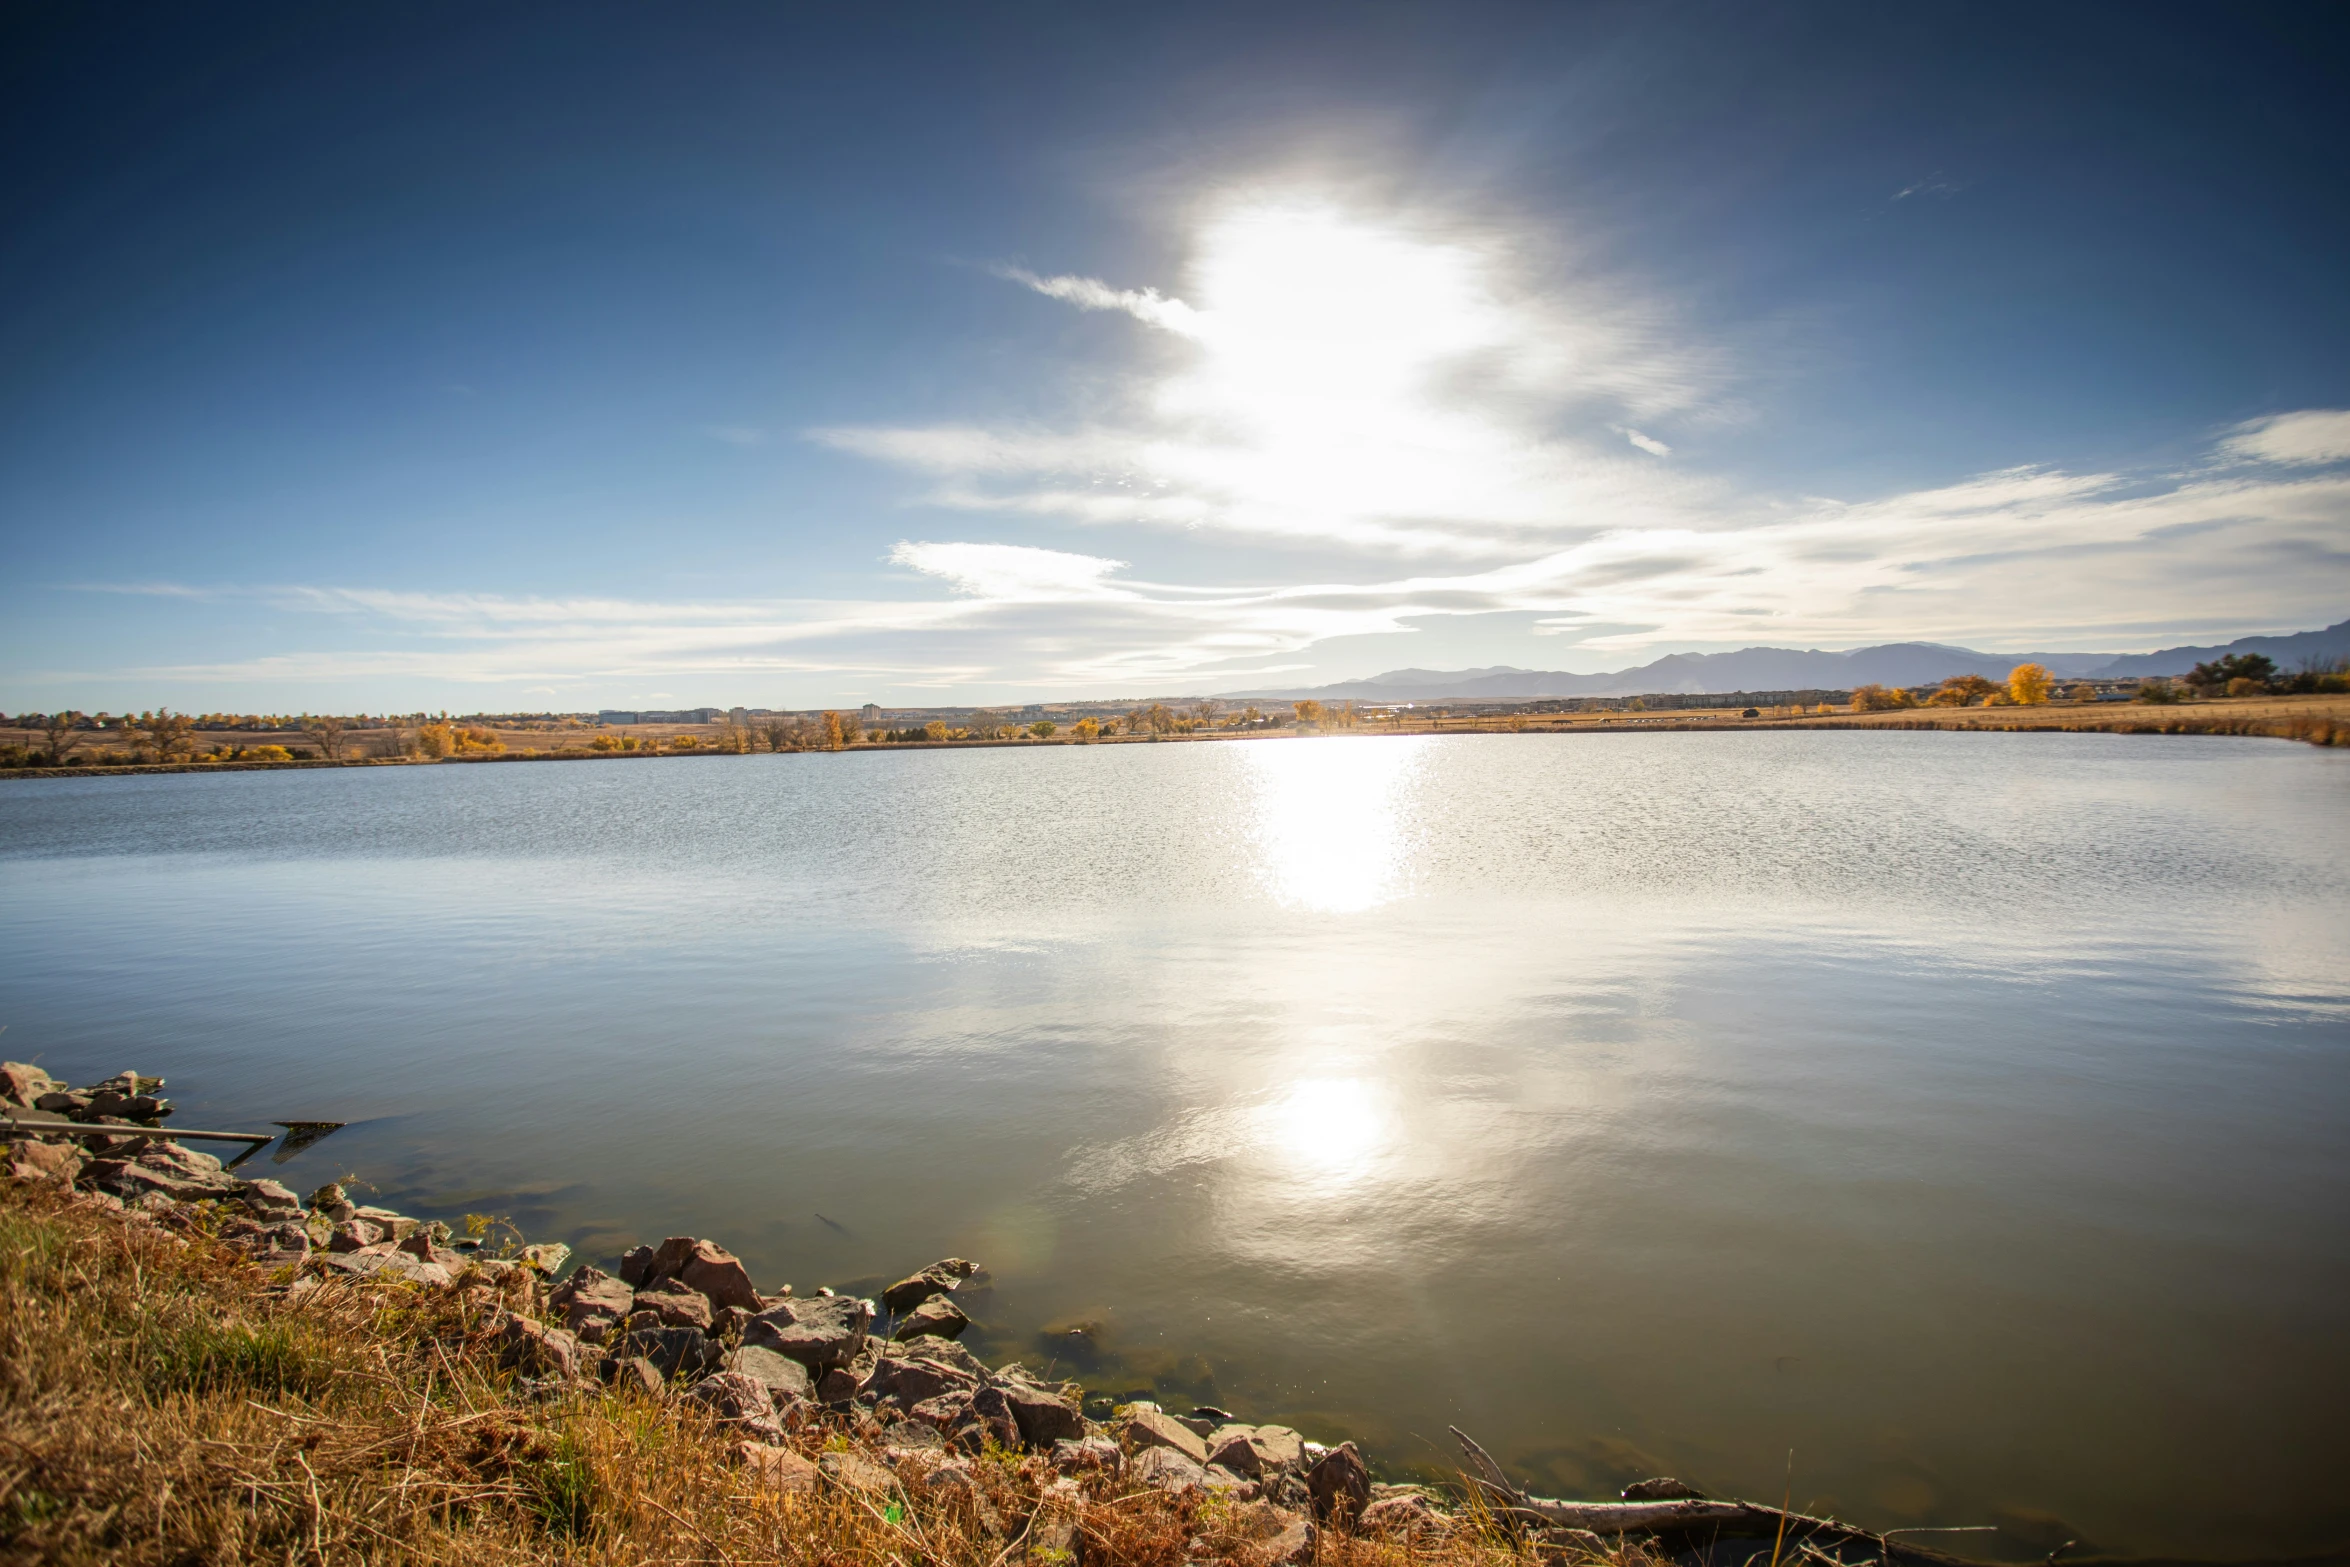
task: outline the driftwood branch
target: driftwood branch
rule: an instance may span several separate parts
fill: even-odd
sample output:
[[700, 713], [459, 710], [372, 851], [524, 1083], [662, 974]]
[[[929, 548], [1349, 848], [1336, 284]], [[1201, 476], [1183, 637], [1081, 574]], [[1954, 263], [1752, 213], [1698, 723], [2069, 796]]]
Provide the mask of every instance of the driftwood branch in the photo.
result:
[[1784, 1527], [1788, 1541], [1860, 1547], [1887, 1561], [1946, 1562], [1958, 1560], [1930, 1550], [1891, 1543], [1885, 1537], [1850, 1525], [1749, 1502], [1688, 1499], [1642, 1502], [1573, 1502], [1533, 1496], [1516, 1487], [1487, 1452], [1458, 1428], [1449, 1428], [1471, 1464], [1469, 1478], [1501, 1514], [1523, 1523], [1609, 1535], [1669, 1536], [1690, 1534], [1768, 1536]]

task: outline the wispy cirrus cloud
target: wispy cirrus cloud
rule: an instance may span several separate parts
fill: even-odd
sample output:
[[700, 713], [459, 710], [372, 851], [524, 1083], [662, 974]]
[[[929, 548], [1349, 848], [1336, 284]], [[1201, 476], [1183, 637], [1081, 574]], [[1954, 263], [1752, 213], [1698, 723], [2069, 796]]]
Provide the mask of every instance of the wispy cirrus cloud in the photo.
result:
[[2350, 409], [2317, 409], [2280, 414], [2240, 424], [2221, 444], [2222, 454], [2241, 460], [2289, 466], [2313, 466], [2350, 461]]
[[889, 557], [932, 595], [872, 600], [672, 601], [416, 592], [362, 587], [125, 585], [111, 591], [232, 598], [364, 624], [371, 646], [295, 656], [118, 671], [145, 679], [319, 681], [393, 675], [484, 684], [557, 681], [562, 687], [738, 675], [865, 679], [944, 692], [977, 687], [1069, 694], [1225, 686], [1337, 638], [1401, 634], [1445, 618], [1508, 615], [1590, 653], [1630, 657], [1660, 641], [1844, 646], [1907, 639], [2126, 650], [2185, 626], [2289, 626], [2339, 618], [2350, 577], [2350, 471], [2278, 473], [2229, 461], [2224, 439], [2209, 463], [2181, 475], [2018, 468], [1866, 502], [1806, 501], [1732, 528], [1610, 528], [1548, 551], [1477, 569], [1262, 583], [1184, 584], [1138, 578], [1111, 556], [975, 541], [901, 541]]

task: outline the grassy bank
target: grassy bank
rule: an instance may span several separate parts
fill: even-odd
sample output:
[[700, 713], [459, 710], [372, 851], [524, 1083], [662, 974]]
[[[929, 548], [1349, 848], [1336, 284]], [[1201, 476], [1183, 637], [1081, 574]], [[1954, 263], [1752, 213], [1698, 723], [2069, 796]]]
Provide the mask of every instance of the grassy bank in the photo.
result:
[[[819, 1413], [787, 1433], [788, 1449], [823, 1469], [806, 1490], [779, 1483], [726, 1429], [688, 1402], [579, 1384], [531, 1384], [499, 1366], [490, 1324], [509, 1310], [533, 1310], [541, 1283], [514, 1269], [495, 1287], [464, 1276], [447, 1288], [348, 1277], [290, 1279], [212, 1242], [202, 1205], [125, 1211], [45, 1183], [22, 1180], [0, 1189], [0, 1560], [29, 1563], [542, 1562], [799, 1562], [861, 1567], [1066, 1567], [1075, 1562], [1167, 1567], [1208, 1560], [1269, 1567], [1277, 1554], [1262, 1504], [1124, 1483], [1109, 1471], [1062, 1476], [1041, 1456], [991, 1450], [969, 1465], [974, 1484], [935, 1494], [855, 1409]], [[1326, 1567], [1498, 1567], [1535, 1559], [1536, 1545], [1472, 1506], [1445, 1530], [1406, 1540], [1321, 1528], [1307, 1554]], [[1628, 1565], [1648, 1559], [1642, 1547], [1602, 1545], [1567, 1556]]]

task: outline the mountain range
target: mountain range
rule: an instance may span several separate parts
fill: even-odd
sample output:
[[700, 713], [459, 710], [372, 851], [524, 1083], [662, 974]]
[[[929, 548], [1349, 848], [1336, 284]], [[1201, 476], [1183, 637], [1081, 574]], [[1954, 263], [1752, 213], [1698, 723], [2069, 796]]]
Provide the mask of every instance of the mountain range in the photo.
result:
[[2143, 654], [2065, 653], [1993, 653], [1928, 643], [1894, 643], [1840, 652], [1761, 647], [1711, 654], [1674, 654], [1625, 670], [1589, 674], [1529, 670], [1507, 666], [1447, 671], [1404, 669], [1314, 688], [1265, 689], [1223, 693], [1226, 700], [1354, 700], [1384, 702], [1452, 699], [1514, 701], [1559, 697], [1845, 689], [1867, 683], [1915, 687], [1970, 673], [2001, 681], [2017, 663], [2040, 662], [2063, 680], [2186, 674], [2195, 664], [2231, 654], [2263, 653], [2288, 670], [2305, 658], [2350, 658], [2350, 618], [2324, 629], [2279, 636], [2250, 636], [2219, 646], [2180, 646]]

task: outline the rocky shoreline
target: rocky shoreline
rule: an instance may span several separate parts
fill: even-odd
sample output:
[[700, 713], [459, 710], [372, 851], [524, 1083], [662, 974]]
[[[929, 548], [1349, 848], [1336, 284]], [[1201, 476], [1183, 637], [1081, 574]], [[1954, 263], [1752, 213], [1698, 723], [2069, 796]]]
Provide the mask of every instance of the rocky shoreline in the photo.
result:
[[[1957, 1560], [1839, 1523], [1749, 1503], [1712, 1500], [1669, 1476], [1640, 1481], [1609, 1502], [1559, 1502], [1526, 1494], [1466, 1435], [1455, 1431], [1467, 1463], [1458, 1489], [1377, 1483], [1353, 1442], [1323, 1445], [1284, 1425], [1251, 1423], [1222, 1408], [1165, 1409], [1144, 1399], [1087, 1411], [1084, 1389], [1014, 1361], [991, 1368], [959, 1340], [971, 1324], [957, 1293], [987, 1277], [978, 1263], [951, 1256], [915, 1270], [872, 1297], [759, 1289], [738, 1257], [712, 1239], [680, 1235], [628, 1249], [614, 1273], [572, 1262], [568, 1246], [511, 1240], [493, 1251], [483, 1236], [358, 1202], [333, 1182], [304, 1197], [274, 1180], [247, 1177], [169, 1136], [161, 1081], [129, 1072], [77, 1090], [24, 1063], [0, 1063], [8, 1177], [67, 1194], [67, 1204], [213, 1244], [251, 1265], [252, 1292], [294, 1306], [353, 1289], [403, 1292], [467, 1323], [464, 1349], [484, 1355], [521, 1411], [599, 1399], [655, 1407], [701, 1422], [763, 1494], [945, 1507], [989, 1538], [1010, 1537], [1048, 1564], [1080, 1552], [1087, 1511], [1153, 1495], [1260, 1567], [1330, 1558], [1317, 1541], [1386, 1541], [1410, 1559], [1480, 1560], [1537, 1546], [1572, 1559], [1624, 1561], [1626, 1552], [1703, 1540], [1702, 1559], [1722, 1567], [1790, 1544], [1831, 1567]], [[996, 1501], [1007, 1462], [1028, 1489], [1017, 1532]], [[31, 1113], [90, 1129], [42, 1132], [13, 1119]]]
[[[244, 1177], [162, 1131], [161, 1081], [128, 1073], [76, 1090], [23, 1063], [0, 1064], [0, 1111], [31, 1111], [108, 1129], [94, 1136], [14, 1130], [6, 1154], [10, 1177], [73, 1189], [80, 1203], [203, 1233], [269, 1271], [270, 1287], [296, 1298], [343, 1278], [479, 1296], [490, 1343], [524, 1400], [544, 1400], [591, 1389], [675, 1403], [707, 1415], [730, 1441], [737, 1460], [773, 1489], [808, 1493], [829, 1482], [872, 1494], [971, 1490], [974, 1465], [996, 1454], [1041, 1460], [1062, 1479], [1216, 1498], [1251, 1510], [1268, 1562], [1306, 1560], [1318, 1530], [1333, 1527], [1408, 1539], [1445, 1533], [1460, 1524], [1455, 1501], [1425, 1486], [1376, 1484], [1354, 1443], [1323, 1446], [1282, 1425], [1248, 1423], [1219, 1408], [1172, 1412], [1144, 1400], [1118, 1406], [1107, 1421], [1087, 1417], [1079, 1384], [1049, 1379], [1017, 1361], [990, 1368], [958, 1340], [971, 1321], [954, 1296], [984, 1269], [952, 1257], [919, 1268], [871, 1299], [832, 1292], [761, 1291], [735, 1255], [709, 1238], [675, 1236], [627, 1251], [616, 1275], [571, 1261], [563, 1244], [489, 1246], [441, 1224], [354, 1202], [336, 1183], [303, 1197], [273, 1179]], [[809, 1458], [796, 1440], [819, 1430], [853, 1437], [852, 1445]]]

